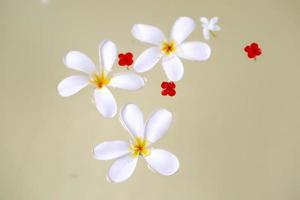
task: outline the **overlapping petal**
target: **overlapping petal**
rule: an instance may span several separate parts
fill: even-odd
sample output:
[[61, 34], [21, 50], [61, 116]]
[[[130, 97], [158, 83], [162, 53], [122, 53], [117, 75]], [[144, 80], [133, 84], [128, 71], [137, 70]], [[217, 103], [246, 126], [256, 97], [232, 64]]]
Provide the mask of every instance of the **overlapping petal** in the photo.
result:
[[160, 139], [165, 133], [170, 126], [170, 125], [172, 121], [172, 113], [165, 109], [160, 109], [153, 114], [151, 115], [146, 124], [145, 131], [146, 138], [149, 142], [153, 143]]
[[77, 51], [70, 51], [65, 55], [63, 59], [63, 63], [69, 68], [83, 72], [89, 74], [95, 72], [95, 65], [91, 59], [88, 56], [81, 52]]
[[171, 153], [167, 151], [162, 149], [158, 149], [152, 148], [151, 153], [149, 156], [145, 157], [145, 159], [151, 168], [161, 174], [167, 176], [173, 175], [174, 173], [178, 171], [179, 167], [179, 162], [176, 156]]
[[74, 75], [66, 78], [59, 83], [57, 89], [60, 95], [64, 97], [67, 97], [72, 95], [76, 93], [85, 87], [89, 84], [89, 78], [88, 76], [80, 75]]
[[190, 60], [194, 60], [201, 61], [206, 60], [210, 57], [211, 53], [211, 48], [206, 43], [200, 42], [187, 42], [182, 44], [181, 43], [179, 51], [177, 53], [178, 56], [182, 58]]
[[110, 91], [110, 90], [105, 87], [104, 87], [100, 89], [95, 89], [94, 94], [95, 103], [98, 110], [104, 117], [110, 118], [114, 117], [117, 111], [117, 105], [115, 99]]
[[136, 74], [132, 73], [123, 73], [121, 74], [120, 74], [113, 76], [109, 84], [109, 86], [110, 86], [122, 89], [129, 90], [134, 91], [132, 90], [137, 90], [143, 87], [144, 85], [144, 79], [140, 76]]
[[206, 28], [205, 28], [201, 31], [203, 31], [203, 35], [205, 39], [205, 40], [209, 40], [210, 38], [210, 33], [208, 29]]
[[205, 17], [201, 17], [200, 20], [202, 23], [203, 24], [208, 24], [209, 22], [208, 18]]
[[105, 68], [106, 72], [110, 72], [113, 65], [115, 61], [117, 54], [117, 48], [115, 44], [111, 41], [109, 40], [105, 40], [101, 42], [99, 46], [99, 63], [102, 65], [100, 66]]
[[213, 31], [217, 31], [221, 30], [221, 27], [217, 25], [215, 25], [210, 29]]
[[210, 24], [216, 24], [218, 21], [218, 17], [214, 17], [210, 19]]
[[100, 160], [109, 160], [121, 157], [130, 152], [130, 147], [129, 143], [124, 141], [117, 140], [115, 141], [107, 141], [102, 143], [98, 145], [94, 148], [94, 158]]
[[183, 65], [181, 61], [177, 56], [173, 55], [169, 56], [167, 56], [163, 57], [162, 62], [163, 68], [168, 78], [172, 81], [176, 81], [180, 80], [183, 76], [184, 74], [184, 70]]
[[158, 62], [162, 55], [159, 47], [151, 47], [142, 52], [141, 54], [136, 60], [134, 64], [134, 70], [139, 73], [145, 72], [149, 70], [154, 67], [157, 62]]
[[125, 155], [114, 162], [109, 171], [108, 178], [111, 181], [115, 183], [119, 183], [124, 181], [128, 179], [133, 173], [136, 167], [138, 159], [136, 156], [136, 158], [131, 155]]
[[132, 35], [137, 39], [143, 42], [144, 42], [156, 45], [160, 45], [164, 40], [165, 42], [165, 37], [161, 30], [154, 26], [142, 24], [135, 24], [132, 29]]
[[121, 110], [120, 117], [123, 125], [129, 132], [134, 137], [144, 138], [144, 131], [145, 127], [144, 123], [143, 114], [139, 108], [139, 107], [134, 104], [126, 104]]
[[195, 24], [194, 20], [188, 17], [181, 17], [179, 18], [178, 18], [172, 28], [171, 35], [171, 39], [176, 41], [179, 44], [183, 42], [194, 30], [195, 28]]

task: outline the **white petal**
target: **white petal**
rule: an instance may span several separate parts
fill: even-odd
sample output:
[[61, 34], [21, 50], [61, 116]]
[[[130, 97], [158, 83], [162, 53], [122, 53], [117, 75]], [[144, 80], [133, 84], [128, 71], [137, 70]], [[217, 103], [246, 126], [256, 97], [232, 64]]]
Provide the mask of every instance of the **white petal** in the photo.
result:
[[140, 76], [136, 74], [132, 73], [123, 73], [112, 77], [111, 82], [110, 80], [109, 86], [110, 86], [122, 89], [129, 90], [134, 91], [132, 90], [137, 90], [143, 87], [144, 85], [144, 79]]
[[200, 21], [204, 24], [208, 24], [209, 23], [208, 18], [204, 17], [200, 17]]
[[115, 44], [111, 41], [109, 40], [105, 40], [101, 42], [99, 46], [99, 61], [101, 65], [101, 67], [104, 67], [106, 71], [107, 72], [111, 71], [111, 69], [113, 65], [116, 58], [117, 52], [117, 48]]
[[90, 74], [96, 71], [95, 66], [95, 65], [91, 59], [83, 53], [78, 51], [70, 51], [65, 55], [63, 59], [63, 63], [69, 68], [83, 72]]
[[206, 60], [210, 57], [211, 53], [211, 51], [210, 47], [206, 43], [200, 42], [188, 42], [181, 44], [178, 52], [177, 53], [178, 56], [185, 59], [191, 60], [195, 60], [199, 61]]
[[154, 67], [157, 62], [158, 62], [162, 55], [159, 47], [151, 47], [142, 52], [141, 54], [136, 60], [134, 64], [134, 70], [139, 73], [145, 72], [149, 70]]
[[214, 17], [210, 19], [210, 24], [214, 24], [218, 22], [218, 17]]
[[65, 97], [70, 96], [76, 93], [85, 87], [89, 84], [89, 79], [87, 76], [81, 75], [75, 75], [66, 78], [59, 83], [57, 89], [60, 95]]
[[203, 29], [207, 29], [208, 31], [209, 25], [207, 24], [203, 24], [201, 25]]
[[129, 153], [130, 151], [130, 146], [128, 142], [122, 141], [107, 141], [97, 145], [94, 149], [94, 158], [100, 160], [109, 160], [117, 158]]
[[165, 42], [165, 37], [161, 30], [156, 27], [148, 25], [142, 24], [135, 24], [132, 29], [131, 31], [133, 36], [137, 39], [143, 42], [146, 42], [151, 44], [160, 45], [164, 40]]
[[215, 25], [210, 29], [213, 31], [217, 31], [221, 30], [221, 27], [217, 25]]
[[172, 113], [165, 109], [160, 109], [153, 114], [151, 115], [146, 124], [145, 131], [145, 136], [148, 141], [152, 143], [153, 143], [160, 139], [164, 134], [170, 126], [170, 125], [172, 121]]
[[203, 28], [203, 37], [207, 40], [211, 39], [210, 38], [210, 34], [208, 29], [207, 28]]
[[133, 104], [126, 104], [121, 110], [120, 116], [120, 120], [123, 125], [133, 137], [137, 137], [144, 138], [144, 123], [143, 114], [137, 105]]
[[114, 162], [109, 171], [108, 177], [111, 182], [118, 183], [127, 180], [133, 173], [136, 167], [138, 159], [138, 157], [135, 158], [131, 155], [127, 155], [120, 158]]
[[152, 169], [163, 175], [168, 176], [173, 175], [179, 168], [179, 162], [175, 155], [165, 150], [161, 149], [156, 149], [152, 148], [151, 150], [151, 154], [150, 155], [145, 157], [145, 159]]
[[96, 106], [99, 112], [105, 117], [110, 118], [114, 117], [117, 111], [117, 107], [115, 99], [110, 91], [105, 87], [104, 87], [100, 89], [95, 89], [94, 94], [94, 95]]
[[178, 18], [173, 26], [171, 34], [171, 38], [176, 41], [177, 41], [178, 44], [182, 43], [193, 31], [195, 28], [195, 24], [194, 20], [188, 17], [182, 17]]
[[173, 55], [169, 56], [165, 56], [162, 61], [163, 68], [165, 72], [167, 77], [172, 81], [177, 81], [181, 79], [183, 77], [184, 71], [183, 65], [181, 61], [177, 56]]

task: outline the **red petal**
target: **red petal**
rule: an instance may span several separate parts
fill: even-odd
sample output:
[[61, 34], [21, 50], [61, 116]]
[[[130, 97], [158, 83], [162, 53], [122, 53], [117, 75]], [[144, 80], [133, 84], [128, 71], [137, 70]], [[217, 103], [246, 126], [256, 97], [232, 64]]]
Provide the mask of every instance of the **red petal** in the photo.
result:
[[245, 52], [248, 52], [250, 49], [249, 45], [248, 47], [247, 45], [244, 49]]
[[124, 54], [120, 53], [118, 56], [118, 58], [123, 58], [124, 56]]
[[260, 49], [259, 49], [256, 54], [257, 55], [261, 55], [261, 53], [262, 53]]
[[168, 91], [166, 90], [162, 90], [161, 93], [161, 95], [166, 96], [168, 93]]
[[133, 61], [134, 60], [129, 60], [127, 63], [128, 66], [132, 65]]
[[252, 43], [251, 46], [251, 48], [255, 49], [259, 48], [257, 43]]
[[261, 53], [261, 49], [259, 48], [258, 47], [255, 51], [256, 55], [260, 55]]
[[170, 81], [168, 85], [170, 89], [172, 89], [176, 88], [176, 84], [172, 81], [171, 82]]
[[123, 64], [127, 64], [128, 63], [128, 59], [126, 58], [124, 58], [121, 60], [125, 63]]
[[168, 93], [170, 96], [174, 96], [176, 93], [177, 92], [173, 89], [171, 90], [169, 90]]
[[118, 62], [120, 66], [125, 66], [126, 64], [126, 62], [125, 61], [121, 59], [122, 60], [118, 60], [120, 61]]
[[166, 89], [168, 85], [168, 83], [164, 81], [164, 82], [161, 83], [161, 88]]
[[248, 55], [249, 58], [255, 58], [256, 56], [257, 55], [252, 52], [249, 52]]
[[130, 52], [127, 52], [126, 55], [127, 57], [132, 58], [133, 56], [134, 55]]

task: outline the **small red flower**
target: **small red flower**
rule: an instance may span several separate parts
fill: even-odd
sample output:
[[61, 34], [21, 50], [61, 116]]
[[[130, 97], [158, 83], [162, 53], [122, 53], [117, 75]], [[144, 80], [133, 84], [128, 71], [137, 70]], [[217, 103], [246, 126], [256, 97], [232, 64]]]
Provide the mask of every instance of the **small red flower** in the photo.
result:
[[170, 96], [174, 96], [176, 93], [175, 87], [176, 89], [176, 85], [175, 83], [171, 81], [172, 82], [165, 82], [165, 81], [161, 83], [161, 87], [163, 90], [161, 92], [162, 95], [165, 96], [169, 95]]
[[252, 59], [252, 58], [256, 59], [256, 55], [257, 56], [261, 55], [262, 52], [258, 44], [257, 43], [253, 43], [249, 45], [247, 45], [244, 49], [244, 51], [248, 53], [247, 54], [248, 58]]
[[133, 54], [131, 52], [127, 52], [126, 54], [121, 53], [118, 55], [119, 59], [118, 65], [119, 64], [121, 66], [128, 66], [132, 65], [133, 61]]

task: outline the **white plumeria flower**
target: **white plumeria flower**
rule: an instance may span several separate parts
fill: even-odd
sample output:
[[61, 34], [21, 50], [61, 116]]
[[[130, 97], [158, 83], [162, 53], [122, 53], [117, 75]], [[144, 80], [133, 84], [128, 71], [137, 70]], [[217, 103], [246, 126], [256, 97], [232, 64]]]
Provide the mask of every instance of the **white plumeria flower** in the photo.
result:
[[113, 76], [109, 76], [109, 72], [110, 72], [115, 60], [117, 54], [117, 50], [116, 46], [113, 42], [108, 40], [105, 40], [100, 43], [99, 48], [99, 61], [101, 67], [97, 68], [90, 58], [84, 54], [78, 51], [71, 51], [66, 54], [63, 60], [66, 67], [86, 73], [83, 75], [75, 75], [68, 77], [60, 82], [57, 89], [60, 95], [64, 97], [70, 96], [76, 93], [85, 87], [90, 84], [95, 87], [94, 94], [94, 101], [99, 112], [105, 117], [109, 118], [114, 117], [117, 111], [117, 106], [116, 101], [109, 89], [106, 87], [109, 86], [132, 91], [137, 90], [144, 86], [144, 79], [140, 76], [136, 74], [132, 73], [121, 73], [117, 75]]
[[190, 60], [195, 60], [199, 61], [206, 60], [210, 57], [211, 51], [210, 47], [206, 43], [200, 42], [184, 42], [185, 39], [192, 33], [195, 28], [195, 24], [194, 20], [188, 17], [179, 17], [173, 26], [170, 39], [167, 40], [161, 30], [153, 26], [141, 24], [135, 24], [132, 29], [132, 33], [135, 38], [143, 42], [150, 43], [156, 46], [146, 49], [136, 60], [134, 66], [135, 71], [141, 73], [149, 70], [154, 67], [157, 63], [162, 57], [162, 65], [168, 79], [172, 81], [178, 81], [183, 77], [184, 71], [183, 65], [181, 61], [178, 57]]
[[137, 105], [129, 104], [124, 106], [120, 113], [120, 121], [133, 138], [130, 142], [117, 140], [115, 141], [106, 141], [96, 146], [94, 150], [94, 158], [100, 160], [106, 160], [117, 159], [113, 164], [110, 169], [107, 177], [110, 182], [118, 183], [127, 180], [133, 173], [136, 167], [139, 157], [143, 157], [146, 161], [151, 169], [165, 176], [169, 176], [175, 173], [179, 168], [179, 162], [176, 156], [165, 150], [151, 147], [153, 146], [151, 145], [161, 138], [169, 127], [172, 120], [172, 114], [165, 109], [161, 109], [152, 114], [146, 123], [144, 125], [143, 114]]
[[219, 27], [216, 23], [218, 22], [218, 17], [214, 17], [209, 20], [208, 18], [202, 17], [201, 16], [200, 20], [202, 23], [203, 31], [203, 35], [206, 40], [209, 40], [210, 39], [210, 35], [213, 35], [211, 36], [216, 37], [216, 33], [215, 35], [214, 31], [218, 31], [221, 30], [220, 25]]

